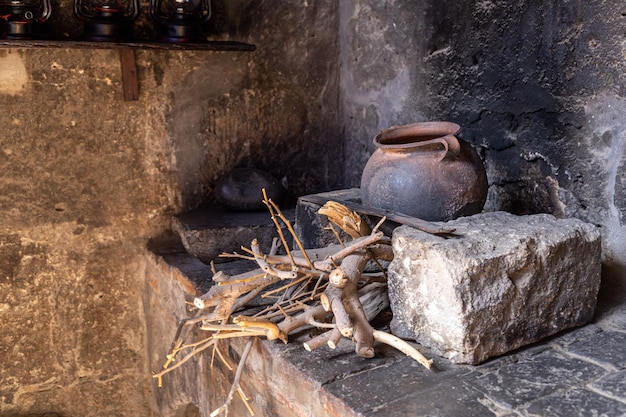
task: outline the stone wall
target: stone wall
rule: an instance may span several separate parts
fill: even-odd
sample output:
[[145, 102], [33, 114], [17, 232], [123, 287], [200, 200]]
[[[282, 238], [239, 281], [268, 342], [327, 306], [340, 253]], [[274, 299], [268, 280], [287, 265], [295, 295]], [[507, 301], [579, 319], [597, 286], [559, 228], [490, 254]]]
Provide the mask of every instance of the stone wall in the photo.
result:
[[[134, 102], [123, 102], [118, 52], [113, 50], [69, 49], [0, 49], [0, 171], [0, 349], [3, 359], [0, 382], [0, 415], [55, 412], [65, 417], [100, 415], [150, 415], [156, 413], [148, 362], [144, 299], [149, 239], [168, 232], [171, 215], [212, 201], [212, 189], [218, 177], [233, 166], [250, 165], [267, 170], [283, 180], [295, 194], [358, 186], [361, 170], [373, 148], [370, 140], [381, 129], [392, 125], [438, 119], [454, 120], [463, 126], [463, 137], [475, 146], [485, 161], [490, 181], [487, 209], [527, 213], [545, 212], [576, 217], [597, 224], [603, 233], [605, 280], [623, 288], [626, 259], [624, 156], [625, 152], [624, 29], [626, 12], [607, 0], [592, 2], [489, 1], [465, 2], [446, 0], [436, 2], [349, 0], [338, 2], [244, 0], [216, 3], [214, 38], [248, 41], [257, 45], [255, 53], [184, 51], [136, 51], [141, 96]], [[76, 22], [69, 22], [68, 36], [76, 33]], [[55, 5], [68, 15], [68, 1]]]
[[395, 125], [430, 120], [450, 120], [462, 125], [461, 135], [478, 150], [486, 165], [490, 187], [486, 209], [509, 211], [518, 214], [546, 212], [561, 217], [576, 217], [598, 225], [603, 233], [605, 280], [626, 294], [626, 144], [625, 42], [626, 11], [609, 1], [582, 2], [566, 1], [549, 3], [533, 0], [514, 2], [492, 0], [468, 2], [444, 1], [415, 3], [407, 0], [393, 0], [382, 2], [352, 0], [341, 3], [340, 35], [341, 79], [347, 149], [345, 166], [348, 186], [359, 186], [362, 167], [374, 148], [371, 140], [380, 129]]
[[[152, 399], [154, 386], [148, 363], [144, 298], [147, 262], [152, 259], [145, 246], [149, 240], [168, 232], [171, 215], [212, 201], [212, 188], [220, 174], [238, 165], [252, 165], [269, 171], [285, 181], [295, 194], [341, 186], [340, 151], [336, 62], [336, 12], [333, 4], [290, 2], [258, 1], [253, 4], [231, 1], [232, 10], [215, 18], [225, 26], [214, 38], [246, 41], [257, 45], [256, 52], [157, 51], [137, 50], [140, 100], [124, 102], [118, 50], [69, 49], [0, 49], [0, 173], [0, 354], [0, 416], [55, 412], [64, 417], [131, 415], [142, 416], [157, 413]], [[68, 12], [68, 4], [59, 4], [57, 10]]]

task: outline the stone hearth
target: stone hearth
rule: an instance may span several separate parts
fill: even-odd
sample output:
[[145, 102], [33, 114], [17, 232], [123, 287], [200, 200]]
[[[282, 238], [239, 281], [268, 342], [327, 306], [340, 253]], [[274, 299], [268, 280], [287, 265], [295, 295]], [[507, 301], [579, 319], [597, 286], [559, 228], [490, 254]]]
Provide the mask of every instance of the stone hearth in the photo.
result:
[[[409, 416], [555, 416], [590, 415], [623, 416], [626, 411], [626, 351], [622, 348], [626, 341], [626, 306], [613, 304], [610, 294], [601, 294], [595, 317], [591, 323], [579, 328], [568, 330], [474, 366], [457, 364], [423, 345], [414, 345], [435, 363], [429, 371], [397, 350], [380, 344], [373, 360], [356, 357], [351, 341], [343, 340], [335, 350], [324, 347], [308, 353], [302, 346], [306, 336], [292, 338], [288, 344], [257, 339], [244, 371], [243, 385], [258, 416], [303, 416], [372, 416], [399, 417]], [[210, 267], [180, 248], [155, 255], [148, 274], [150, 284], [147, 304], [152, 306], [150, 313], [151, 357], [153, 369], [158, 371], [175, 330], [177, 320], [186, 317], [185, 302], [205, 291], [212, 284]], [[159, 408], [168, 416], [178, 416], [183, 410], [191, 416], [205, 416], [225, 398], [234, 372], [221, 366], [210, 367], [210, 355], [204, 354], [163, 377], [164, 386], [156, 391]], [[244, 271], [249, 265], [236, 261], [217, 264], [216, 268], [230, 274]], [[245, 416], [247, 412], [242, 402], [235, 400], [231, 409], [232, 415]], [[235, 340], [230, 345], [229, 351], [237, 358], [242, 353], [243, 343]], [[299, 205], [296, 212], [310, 219], [312, 205], [304, 202], [304, 209]], [[349, 197], [352, 192], [333, 192], [333, 196]], [[323, 219], [319, 216], [314, 223], [321, 227]], [[320, 239], [320, 233], [314, 233], [309, 239]]]
[[[434, 359], [433, 368], [428, 370], [392, 348], [380, 345], [373, 360], [356, 357], [351, 343], [343, 341], [335, 351], [324, 347], [309, 353], [296, 340], [287, 344], [259, 340], [255, 343], [243, 377], [245, 390], [251, 396], [257, 416], [291, 417], [320, 416], [353, 417], [375, 417], [438, 416], [442, 417], [531, 416], [563, 417], [601, 415], [608, 417], [623, 416], [626, 412], [626, 324], [626, 305], [615, 305], [609, 294], [601, 294], [597, 313], [592, 323], [560, 334], [476, 366], [454, 364], [423, 347], [418, 347], [426, 356]], [[184, 316], [184, 300], [197, 294], [196, 288], [211, 276], [207, 266], [185, 252], [154, 256], [153, 263], [148, 272], [152, 350], [151, 360], [154, 371], [159, 369], [174, 332], [177, 320]], [[164, 377], [164, 387], [154, 389], [164, 416], [200, 416], [204, 417], [225, 398], [233, 372], [218, 366], [210, 370], [208, 353]], [[247, 416], [243, 403], [235, 400], [231, 413], [237, 416]], [[242, 344], [233, 343], [232, 350], [241, 352]]]

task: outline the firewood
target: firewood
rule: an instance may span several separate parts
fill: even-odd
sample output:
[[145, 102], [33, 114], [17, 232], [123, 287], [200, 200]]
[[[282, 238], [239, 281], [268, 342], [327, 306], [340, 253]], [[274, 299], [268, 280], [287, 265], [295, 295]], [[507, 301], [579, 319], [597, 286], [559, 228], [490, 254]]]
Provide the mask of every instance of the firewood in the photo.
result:
[[[281, 229], [267, 254], [254, 239], [249, 248], [242, 248], [243, 254], [231, 253], [223, 256], [254, 260], [259, 267], [245, 273], [233, 276], [213, 270], [214, 285], [204, 294], [194, 299], [195, 314], [180, 322], [163, 370], [154, 374], [160, 385], [165, 374], [177, 368], [194, 356], [212, 346], [219, 340], [246, 337], [264, 337], [269, 340], [280, 340], [287, 344], [289, 335], [315, 328], [325, 331], [304, 343], [304, 348], [310, 351], [326, 345], [334, 349], [343, 337], [354, 341], [356, 355], [369, 358], [375, 355], [375, 342], [388, 344], [408, 355], [428, 368], [432, 362], [422, 356], [413, 346], [387, 333], [374, 329], [369, 322], [389, 305], [384, 269], [378, 261], [392, 261], [393, 255], [390, 239], [378, 230], [384, 219], [371, 229], [356, 213], [336, 203], [325, 206], [325, 213], [333, 224], [345, 231], [353, 240], [322, 248], [304, 249], [289, 222], [274, 203], [266, 198], [265, 203], [277, 228], [283, 223], [293, 239], [298, 250], [290, 250]], [[216, 415], [227, 410], [235, 392], [239, 392], [246, 406], [250, 407], [239, 385], [242, 367], [240, 362], [234, 384], [224, 405], [213, 412]], [[378, 262], [381, 273], [373, 276], [362, 272], [370, 261]], [[188, 341], [196, 332], [191, 330], [199, 330], [207, 333], [207, 337], [197, 343]], [[286, 251], [285, 255], [276, 254], [281, 243]], [[264, 300], [261, 304], [256, 302], [250, 305], [253, 300]]]

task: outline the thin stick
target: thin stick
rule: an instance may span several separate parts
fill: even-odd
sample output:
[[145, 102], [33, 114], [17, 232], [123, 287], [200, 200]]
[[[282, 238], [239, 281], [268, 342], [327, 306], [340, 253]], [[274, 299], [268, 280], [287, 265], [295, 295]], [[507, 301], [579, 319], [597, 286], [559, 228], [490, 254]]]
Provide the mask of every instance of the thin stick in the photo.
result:
[[205, 344], [201, 345], [188, 354], [183, 358], [169, 367], [165, 369], [158, 373], [153, 374], [153, 378], [158, 379], [158, 386], [161, 387], [162, 385], [162, 376], [166, 374], [179, 367], [193, 357], [193, 356], [211, 346], [215, 341], [214, 336], [209, 338], [205, 339]]
[[231, 362], [224, 356], [218, 346], [218, 345], [217, 341], [214, 345], [214, 350], [217, 354], [218, 357], [227, 368], [230, 371], [234, 368]]
[[241, 327], [235, 324], [219, 324], [209, 323], [205, 323], [199, 328], [202, 330], [209, 331], [213, 331], [217, 332], [222, 331], [240, 331]]
[[256, 259], [255, 259], [260, 268], [267, 273], [273, 275], [282, 279], [293, 279], [297, 277], [297, 273], [294, 269], [294, 266], [291, 267], [289, 271], [282, 270], [275, 268], [271, 266], [266, 261], [266, 257], [261, 250], [257, 239], [254, 239], [251, 245], [252, 252], [254, 253]]
[[243, 371], [244, 365], [251, 348], [254, 339], [250, 339], [247, 343], [241, 356], [235, 375], [230, 391], [228, 395], [224, 404], [215, 410], [210, 413], [210, 417], [214, 417], [218, 415], [223, 412], [227, 415], [228, 408], [240, 383], [241, 376]]
[[178, 324], [174, 339], [171, 346], [170, 351], [174, 351], [176, 349], [183, 343], [187, 336], [188, 332], [185, 332], [185, 328], [189, 323], [194, 324], [193, 320], [197, 319], [198, 317], [203, 315], [203, 312], [197, 311], [193, 317], [180, 320]]
[[331, 222], [326, 229], [331, 230], [340, 245], [344, 248], [345, 248], [345, 245], [339, 234]]
[[239, 279], [233, 279], [228, 281], [224, 281], [218, 282], [218, 285], [225, 285], [235, 283], [247, 283], [265, 277], [266, 273], [264, 271], [263, 273], [255, 275], [251, 277]]
[[202, 311], [198, 310], [193, 317], [186, 319], [180, 320], [177, 329], [174, 339], [170, 349], [171, 353], [167, 356], [167, 360], [163, 367], [167, 368], [171, 362], [175, 359], [176, 354], [180, 351], [182, 346], [187, 338], [191, 329], [191, 325], [201, 321], [206, 318], [206, 314]]
[[316, 293], [319, 288], [322, 281], [323, 276], [320, 276], [317, 281], [311, 293], [311, 295], [310, 299], [313, 300]]
[[292, 281], [285, 285], [279, 288], [268, 291], [261, 295], [262, 298], [265, 298], [270, 295], [277, 293], [286, 289], [303, 281], [311, 277], [304, 276], [296, 280]]
[[214, 344], [213, 347], [211, 355], [210, 366], [211, 370], [213, 368], [215, 356], [216, 354], [216, 344]]
[[267, 207], [271, 215], [271, 218], [275, 225], [275, 227], [280, 239], [283, 244], [292, 264], [294, 264], [293, 256], [286, 240], [282, 231], [282, 228], [276, 218], [277, 215], [283, 222], [286, 222], [286, 218], [282, 214], [280, 210], [277, 205], [272, 202], [272, 200], [267, 197], [266, 191], [263, 187], [262, 191], [263, 195], [263, 202]]
[[238, 337], [259, 336], [266, 336], [268, 332], [259, 330], [245, 330], [237, 332], [221, 333], [215, 334], [211, 337], [214, 339], [225, 339]]
[[289, 317], [289, 316], [285, 310], [279, 305], [281, 304], [276, 303], [275, 305], [280, 312], [285, 316], [285, 318]]
[[237, 389], [237, 391], [239, 395], [251, 416], [254, 416], [255, 414], [249, 403], [249, 398], [243, 391], [240, 386]]
[[238, 258], [246, 260], [255, 260], [254, 257], [250, 256], [246, 256], [235, 252], [231, 253], [227, 253], [225, 252], [220, 254], [217, 256], [224, 258]]
[[232, 315], [236, 311], [242, 308], [257, 297], [266, 287], [260, 287], [251, 291], [247, 294], [239, 297], [232, 307], [229, 315]]
[[308, 276], [304, 276], [309, 278], [308, 279], [304, 284], [298, 286], [293, 293], [293, 294], [290, 295], [289, 299], [293, 300], [295, 299], [302, 298], [302, 294], [308, 294], [308, 291], [305, 291], [308, 287], [313, 277], [309, 275]]
[[[291, 235], [295, 243], [298, 247], [309, 266], [309, 267], [313, 268], [313, 264], [309, 258], [307, 253], [296, 233], [292, 226], [290, 221], [283, 215], [279, 208], [271, 199], [267, 199], [264, 190], [264, 196], [266, 200], [266, 204], [269, 209], [270, 205], [277, 213], [287, 228]], [[285, 247], [291, 259], [294, 264], [291, 252], [288, 248], [288, 246], [285, 241]], [[279, 235], [282, 237], [282, 231], [280, 227], [277, 227]]]

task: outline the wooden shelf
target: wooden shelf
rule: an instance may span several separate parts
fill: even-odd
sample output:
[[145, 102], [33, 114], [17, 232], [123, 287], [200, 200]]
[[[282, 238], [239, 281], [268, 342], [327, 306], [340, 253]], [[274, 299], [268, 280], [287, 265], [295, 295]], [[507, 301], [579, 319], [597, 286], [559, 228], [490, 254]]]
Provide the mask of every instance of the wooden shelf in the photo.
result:
[[67, 40], [34, 40], [0, 39], [0, 47], [5, 48], [60, 48], [93, 49], [131, 49], [154, 50], [196, 50], [219, 51], [255, 51], [255, 45], [234, 41], [214, 41], [179, 43], [153, 42], [136, 41], [130, 42], [107, 42]]

